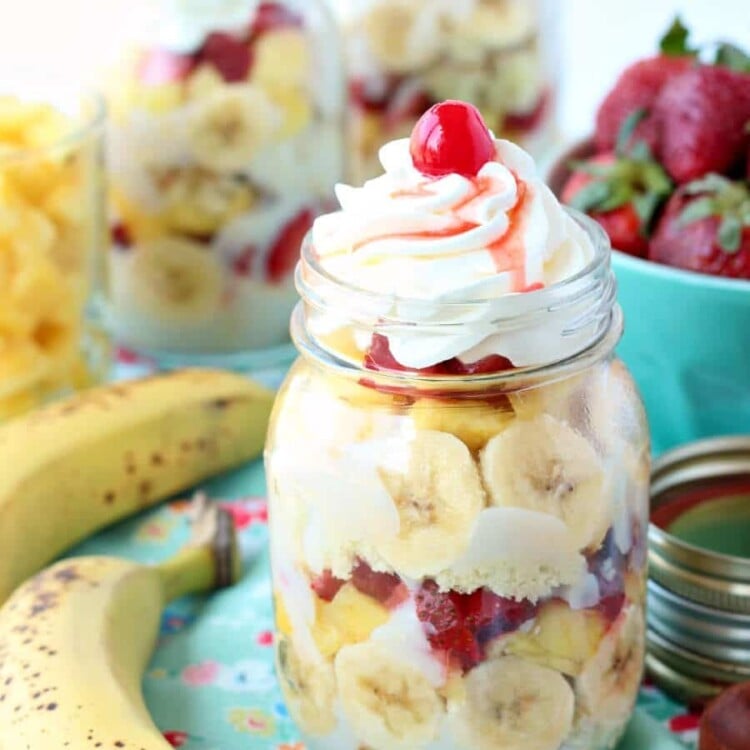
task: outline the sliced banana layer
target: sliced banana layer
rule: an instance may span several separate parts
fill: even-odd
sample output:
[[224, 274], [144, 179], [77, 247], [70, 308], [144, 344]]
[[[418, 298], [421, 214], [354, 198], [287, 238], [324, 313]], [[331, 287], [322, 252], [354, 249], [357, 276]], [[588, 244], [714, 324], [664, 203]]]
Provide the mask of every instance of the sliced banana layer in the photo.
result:
[[472, 451], [478, 451], [492, 438], [505, 429], [513, 420], [513, 414], [498, 407], [485, 403], [454, 403], [436, 402], [432, 399], [421, 399], [411, 408], [410, 413], [418, 430], [437, 430], [450, 433], [459, 438]]
[[461, 44], [485, 47], [495, 49], [515, 46], [529, 39], [534, 33], [537, 22], [534, 3], [530, 3], [526, 0], [477, 0], [473, 11], [463, 22], [456, 25], [452, 30], [454, 46]]
[[513, 656], [507, 656], [484, 662], [470, 672], [465, 681], [467, 698], [457, 706], [449, 704], [450, 724], [456, 739], [465, 747], [474, 750], [557, 750], [572, 728], [574, 708], [574, 694], [569, 684], [560, 673]]
[[175, 237], [165, 237], [144, 243], [136, 248], [133, 254], [129, 291], [133, 303], [143, 311], [156, 317], [173, 321], [184, 321], [201, 319], [214, 313], [219, 309], [223, 287], [222, 271], [209, 251], [201, 244]]
[[609, 724], [626, 721], [633, 707], [642, 675], [645, 645], [643, 608], [636, 604], [630, 604], [619, 616], [576, 682], [576, 693], [583, 716], [595, 721]]
[[263, 89], [253, 84], [243, 84], [225, 87], [195, 101], [191, 106], [188, 117], [188, 131], [191, 150], [198, 163], [205, 168], [229, 172], [245, 169], [252, 158], [271, 138], [280, 121], [279, 113]]
[[403, 73], [423, 68], [436, 58], [440, 50], [440, 15], [424, 0], [384, 0], [374, 3], [363, 19], [362, 25], [369, 48], [375, 58], [387, 71]]
[[443, 709], [440, 697], [425, 675], [404, 661], [382, 642], [373, 641], [342, 648], [335, 660], [335, 671], [341, 705], [355, 733], [367, 747], [373, 750], [417, 750], [435, 739]]
[[277, 671], [287, 707], [295, 721], [304, 732], [314, 735], [324, 735], [334, 730], [336, 721], [334, 713], [335, 685], [333, 668], [326, 662], [303, 661], [289, 638], [281, 636], [278, 641], [276, 653]]
[[524, 508], [552, 515], [563, 520], [569, 529], [579, 549], [596, 549], [601, 543], [611, 522], [610, 500], [606, 493], [605, 473], [600, 459], [593, 447], [583, 436], [564, 422], [545, 413], [529, 420], [520, 419], [488, 443], [481, 455], [482, 474], [492, 502], [495, 506]]
[[397, 535], [379, 544], [378, 551], [387, 562], [403, 575], [416, 578], [435, 574], [448, 567], [464, 553], [468, 546], [476, 519], [484, 504], [485, 499], [477, 468], [467, 447], [455, 436], [440, 431], [419, 430], [408, 446], [397, 446], [395, 450], [408, 450], [407, 465], [404, 472], [395, 472], [382, 467], [380, 474], [397, 510], [399, 518], [399, 530]]

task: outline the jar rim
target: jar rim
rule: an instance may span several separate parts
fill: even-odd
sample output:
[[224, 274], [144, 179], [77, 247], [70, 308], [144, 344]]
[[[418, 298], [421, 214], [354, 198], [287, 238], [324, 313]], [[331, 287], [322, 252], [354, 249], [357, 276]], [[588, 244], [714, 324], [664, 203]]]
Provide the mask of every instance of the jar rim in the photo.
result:
[[[597, 358], [606, 357], [619, 340], [622, 330], [622, 313], [616, 303], [616, 285], [610, 265], [610, 249], [607, 235], [597, 223], [577, 211], [566, 208], [567, 213], [588, 233], [594, 247], [594, 255], [586, 266], [570, 277], [544, 288], [528, 292], [466, 300], [439, 301], [401, 297], [366, 290], [341, 281], [326, 270], [315, 256], [310, 233], [305, 239], [295, 278], [302, 300], [292, 316], [292, 338], [299, 351], [328, 366], [350, 374], [366, 371], [368, 379], [396, 383], [417, 382], [429, 388], [451, 384], [451, 388], [519, 382], [526, 388], [536, 378], [563, 377]], [[517, 335], [554, 319], [557, 333], [566, 339], [566, 344], [541, 362], [519, 363], [513, 369], [467, 376], [425, 374], [415, 370], [395, 371], [371, 370], [330, 350], [317, 341], [305, 324], [307, 315], [333, 313], [339, 321], [358, 329], [391, 335], [406, 331], [424, 331], [426, 335], [451, 336], [478, 322], [492, 329], [491, 335]], [[436, 307], [440, 310], [439, 320], [434, 314]]]

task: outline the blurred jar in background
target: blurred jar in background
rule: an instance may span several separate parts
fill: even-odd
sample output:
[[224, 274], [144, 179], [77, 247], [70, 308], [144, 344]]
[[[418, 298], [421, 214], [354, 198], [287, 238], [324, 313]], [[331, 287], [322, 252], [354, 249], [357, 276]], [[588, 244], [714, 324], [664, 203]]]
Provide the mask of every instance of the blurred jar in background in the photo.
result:
[[289, 316], [296, 296], [292, 277], [302, 238], [332, 196], [334, 183], [343, 177], [345, 88], [337, 29], [322, 0], [214, 0], [139, 0], [133, 11], [139, 14], [137, 39], [107, 84], [112, 112], [109, 152], [113, 206], [112, 247], [109, 264], [108, 319], [119, 341], [166, 364], [210, 363], [250, 370], [287, 350]]
[[446, 99], [463, 99], [476, 105], [495, 134], [519, 142], [537, 157], [549, 143], [554, 131], [557, 59], [556, 38], [559, 10], [555, 0], [333, 0], [346, 39], [353, 155], [351, 180], [359, 182], [380, 172], [376, 156], [381, 145], [391, 139], [408, 136], [417, 117], [433, 103]]
[[57, 88], [50, 91], [27, 84], [16, 93], [6, 89], [0, 92], [0, 420], [14, 416], [49, 398], [92, 384], [106, 376], [109, 350], [105, 339], [88, 315], [98, 285], [97, 263], [106, 244], [105, 203], [103, 160], [104, 103], [96, 96]]

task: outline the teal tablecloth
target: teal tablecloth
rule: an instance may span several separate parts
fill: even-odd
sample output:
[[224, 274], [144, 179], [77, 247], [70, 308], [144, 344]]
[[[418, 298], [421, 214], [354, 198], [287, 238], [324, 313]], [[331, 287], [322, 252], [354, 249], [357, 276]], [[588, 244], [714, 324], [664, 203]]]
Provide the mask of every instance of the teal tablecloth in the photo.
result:
[[[206, 483], [205, 489], [232, 511], [241, 532], [241, 541], [246, 567], [242, 581], [236, 587], [205, 598], [186, 599], [170, 605], [163, 617], [161, 639], [144, 681], [146, 699], [156, 721], [173, 745], [188, 750], [305, 750], [284, 707], [273, 675], [271, 590], [266, 549], [267, 530], [264, 475], [259, 461], [242, 470]], [[156, 562], [172, 554], [187, 540], [188, 530], [185, 501], [174, 501], [107, 530], [78, 547], [72, 554], [113, 554], [148, 562]], [[664, 727], [673, 726], [688, 741], [694, 739], [695, 720], [653, 688], [646, 686], [639, 700], [644, 712], [635, 722], [621, 750], [668, 750], [682, 747]]]

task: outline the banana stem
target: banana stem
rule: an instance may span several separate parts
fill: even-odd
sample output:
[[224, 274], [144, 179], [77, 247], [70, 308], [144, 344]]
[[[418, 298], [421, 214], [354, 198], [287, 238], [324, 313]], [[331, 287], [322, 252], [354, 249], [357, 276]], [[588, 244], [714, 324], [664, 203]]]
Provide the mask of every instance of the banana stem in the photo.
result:
[[203, 593], [229, 586], [238, 580], [241, 572], [238, 546], [235, 529], [231, 516], [216, 505], [208, 503], [206, 496], [199, 493], [195, 498], [192, 523], [193, 531], [191, 542], [173, 557], [155, 567], [162, 578], [166, 602], [188, 594]]

